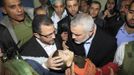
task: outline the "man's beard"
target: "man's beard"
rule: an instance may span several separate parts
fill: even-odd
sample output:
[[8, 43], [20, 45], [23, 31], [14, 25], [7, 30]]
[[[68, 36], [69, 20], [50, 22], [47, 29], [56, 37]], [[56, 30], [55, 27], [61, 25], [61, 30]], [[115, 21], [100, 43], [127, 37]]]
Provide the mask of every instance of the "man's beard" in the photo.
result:
[[75, 41], [75, 43], [80, 44], [84, 42], [88, 39], [91, 38], [87, 35], [82, 41]]
[[55, 41], [56, 40], [52, 40], [48, 42], [47, 42], [43, 40], [40, 41], [43, 43], [49, 45], [54, 45]]
[[[134, 23], [132, 24], [130, 24], [126, 19], [126, 23], [129, 28], [134, 28]], [[130, 20], [134, 20], [134, 19], [132, 19]]]

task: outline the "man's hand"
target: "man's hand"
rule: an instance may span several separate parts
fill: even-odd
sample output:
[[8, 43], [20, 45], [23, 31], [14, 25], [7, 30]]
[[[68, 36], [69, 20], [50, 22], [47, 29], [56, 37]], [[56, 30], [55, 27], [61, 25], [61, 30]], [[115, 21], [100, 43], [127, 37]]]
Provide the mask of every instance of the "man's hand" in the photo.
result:
[[66, 64], [67, 67], [70, 67], [73, 61], [74, 55], [74, 53], [68, 50], [64, 50], [62, 53], [61, 51], [59, 55], [63, 56], [61, 57], [65, 59], [64, 60]]
[[49, 57], [47, 63], [47, 67], [54, 70], [61, 70], [61, 68], [59, 66], [63, 65], [64, 63], [63, 64], [63, 60], [60, 56], [56, 56], [56, 57], [51, 58], [53, 57]]

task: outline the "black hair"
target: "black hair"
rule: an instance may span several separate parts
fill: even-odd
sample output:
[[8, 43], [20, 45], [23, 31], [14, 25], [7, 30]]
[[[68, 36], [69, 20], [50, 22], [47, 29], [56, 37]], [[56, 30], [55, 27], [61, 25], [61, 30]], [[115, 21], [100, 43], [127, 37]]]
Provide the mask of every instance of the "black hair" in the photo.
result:
[[53, 25], [53, 21], [46, 15], [40, 14], [42, 15], [36, 15], [33, 20], [32, 23], [32, 27], [33, 33], [40, 33], [41, 32], [40, 28], [42, 24], [43, 25], [48, 26]]
[[132, 7], [132, 3], [133, 5], [134, 1], [133, 1], [129, 4], [128, 9], [129, 11]]
[[0, 7], [3, 7], [5, 3], [4, 4], [4, 0], [0, 0]]
[[101, 9], [101, 3], [98, 1], [92, 1], [91, 5], [92, 4], [98, 4], [100, 9]]
[[[65, 0], [65, 5], [67, 5], [67, 1], [73, 1], [71, 0]], [[80, 3], [80, 0], [77, 0], [78, 3]]]
[[[117, 7], [117, 0], [114, 0], [115, 5], [113, 9], [113, 10], [110, 11], [110, 14], [113, 14], [114, 12], [118, 12]], [[107, 10], [107, 5], [109, 0], [107, 0], [107, 2], [105, 6], [104, 11]]]

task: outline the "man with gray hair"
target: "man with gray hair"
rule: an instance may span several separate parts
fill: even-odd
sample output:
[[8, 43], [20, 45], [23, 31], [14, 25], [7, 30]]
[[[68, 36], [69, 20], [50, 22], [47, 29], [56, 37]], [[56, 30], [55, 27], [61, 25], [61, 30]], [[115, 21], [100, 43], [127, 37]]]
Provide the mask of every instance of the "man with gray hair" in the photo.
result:
[[67, 42], [67, 44], [69, 47], [69, 49], [73, 51], [75, 55], [79, 55], [83, 57], [90, 58], [90, 59], [97, 67], [101, 67], [110, 61], [112, 61], [113, 60], [116, 49], [117, 48], [116, 39], [104, 33], [101, 29], [97, 28], [96, 24], [95, 24], [93, 19], [90, 15], [82, 13], [81, 14], [77, 14], [75, 18], [74, 16], [74, 19], [72, 19], [70, 27], [72, 35], [72, 39]]
[[65, 0], [50, 0], [51, 3], [53, 8], [54, 8], [54, 12], [52, 14], [51, 18], [54, 23], [55, 28], [57, 29], [57, 23], [62, 19], [67, 16], [67, 13], [65, 9]]

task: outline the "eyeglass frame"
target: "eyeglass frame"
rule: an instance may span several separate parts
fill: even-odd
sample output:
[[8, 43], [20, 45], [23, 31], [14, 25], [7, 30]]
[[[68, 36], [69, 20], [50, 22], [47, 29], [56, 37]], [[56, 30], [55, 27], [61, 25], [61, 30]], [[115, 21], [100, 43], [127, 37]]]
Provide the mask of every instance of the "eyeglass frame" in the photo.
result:
[[38, 33], [39, 35], [47, 38], [52, 38], [50, 37], [54, 34], [55, 36], [56, 32], [56, 31], [53, 32], [49, 34], [45, 35], [44, 35], [40, 33]]

